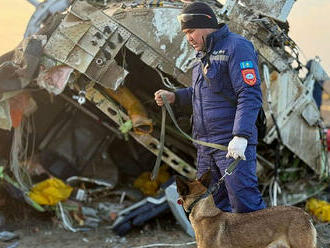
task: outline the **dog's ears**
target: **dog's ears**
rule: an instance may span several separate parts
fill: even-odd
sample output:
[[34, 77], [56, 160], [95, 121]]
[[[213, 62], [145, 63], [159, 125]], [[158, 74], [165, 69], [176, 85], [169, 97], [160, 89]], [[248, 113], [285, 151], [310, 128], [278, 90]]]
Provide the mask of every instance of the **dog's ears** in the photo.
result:
[[212, 178], [211, 175], [211, 170], [209, 169], [208, 171], [201, 176], [199, 180], [201, 183], [202, 184], [203, 184], [207, 189], [210, 183]]
[[182, 196], [185, 196], [189, 194], [189, 186], [188, 186], [186, 181], [183, 177], [179, 176], [176, 176], [176, 180], [177, 190], [178, 194]]

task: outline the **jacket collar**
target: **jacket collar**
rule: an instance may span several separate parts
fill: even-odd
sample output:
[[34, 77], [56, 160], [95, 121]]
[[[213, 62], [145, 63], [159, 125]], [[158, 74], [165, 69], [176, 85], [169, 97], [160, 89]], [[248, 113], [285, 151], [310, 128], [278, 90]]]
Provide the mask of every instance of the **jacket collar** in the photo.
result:
[[229, 33], [230, 32], [228, 27], [227, 24], [222, 23], [220, 24], [219, 25], [219, 29], [216, 31], [210, 34], [206, 37], [206, 51], [199, 51], [196, 55], [197, 58], [200, 58], [205, 56], [205, 54], [209, 54], [213, 49], [214, 48], [214, 44], [226, 37]]

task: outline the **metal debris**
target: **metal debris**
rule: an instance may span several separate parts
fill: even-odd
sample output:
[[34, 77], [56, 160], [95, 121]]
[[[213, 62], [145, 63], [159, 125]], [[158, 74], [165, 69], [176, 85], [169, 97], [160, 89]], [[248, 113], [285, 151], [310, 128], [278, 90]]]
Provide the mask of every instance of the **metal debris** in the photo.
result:
[[6, 242], [10, 241], [14, 239], [17, 239], [19, 236], [16, 234], [12, 232], [5, 231], [1, 231], [3, 232], [0, 232], [0, 241], [4, 241]]

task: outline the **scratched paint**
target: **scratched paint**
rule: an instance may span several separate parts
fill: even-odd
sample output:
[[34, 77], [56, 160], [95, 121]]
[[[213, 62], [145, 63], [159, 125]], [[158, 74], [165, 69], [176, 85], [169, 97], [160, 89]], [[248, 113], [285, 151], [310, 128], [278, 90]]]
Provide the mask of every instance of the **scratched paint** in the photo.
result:
[[152, 21], [152, 25], [154, 26], [155, 30], [155, 32], [154, 32], [157, 42], [160, 42], [164, 37], [170, 41], [170, 43], [173, 43], [173, 40], [177, 35], [180, 31], [180, 25], [178, 21], [177, 20], [177, 15], [179, 15], [181, 10], [179, 9], [172, 9], [170, 12], [169, 9], [154, 9], [154, 17]]
[[175, 63], [176, 67], [181, 69], [184, 71], [185, 71], [189, 68], [186, 68], [185, 62], [190, 61], [194, 58], [194, 54], [190, 48], [189, 50], [189, 46], [187, 41], [185, 40], [187, 39], [183, 39], [180, 46], [180, 54], [177, 58]]

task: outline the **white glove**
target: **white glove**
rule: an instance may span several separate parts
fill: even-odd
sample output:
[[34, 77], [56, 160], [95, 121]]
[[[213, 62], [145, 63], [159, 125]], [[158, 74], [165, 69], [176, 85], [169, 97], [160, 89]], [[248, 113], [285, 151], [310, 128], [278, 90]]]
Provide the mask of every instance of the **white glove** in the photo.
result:
[[234, 137], [229, 143], [228, 148], [228, 152], [226, 156], [226, 158], [232, 157], [232, 158], [236, 159], [240, 157], [241, 159], [246, 160], [246, 158], [244, 154], [247, 147], [247, 139], [242, 137], [234, 136]]

